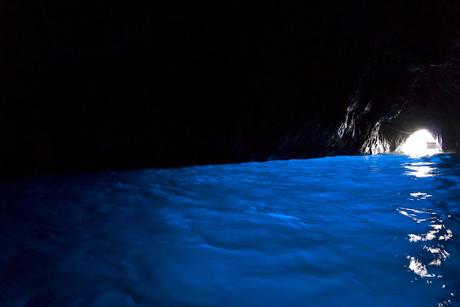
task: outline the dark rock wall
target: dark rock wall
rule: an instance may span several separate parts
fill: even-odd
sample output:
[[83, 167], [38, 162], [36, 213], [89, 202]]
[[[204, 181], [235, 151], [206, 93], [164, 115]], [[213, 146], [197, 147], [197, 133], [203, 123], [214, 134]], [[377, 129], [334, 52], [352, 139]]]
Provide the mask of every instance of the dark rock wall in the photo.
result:
[[376, 58], [372, 59], [351, 98], [345, 117], [336, 134], [331, 137], [330, 148], [340, 153], [346, 152], [371, 154], [394, 151], [411, 133], [422, 128], [430, 130], [435, 137], [439, 138], [445, 151], [457, 151], [459, 147], [460, 93], [460, 68], [457, 56], [458, 48], [454, 45], [451, 49], [451, 56], [443, 60], [426, 64], [418, 64], [409, 58], [403, 58], [390, 54], [383, 54]]

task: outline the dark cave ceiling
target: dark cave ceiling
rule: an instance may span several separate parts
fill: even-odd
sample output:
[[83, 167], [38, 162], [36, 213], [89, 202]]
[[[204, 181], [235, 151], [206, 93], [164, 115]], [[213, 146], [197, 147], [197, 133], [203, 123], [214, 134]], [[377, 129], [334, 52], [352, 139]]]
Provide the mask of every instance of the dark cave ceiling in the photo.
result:
[[311, 4], [304, 1], [250, 3], [237, 1], [202, 3], [172, 1], [162, 5], [146, 2], [131, 3], [96, 1], [87, 4], [76, 1], [31, 3], [10, 0], [3, 3], [0, 19], [2, 23], [0, 75], [3, 88], [1, 92], [0, 135], [2, 142], [0, 157], [2, 173], [30, 173], [147, 167], [160, 167], [273, 159], [302, 158], [334, 154], [356, 154], [373, 152], [376, 142], [384, 142], [391, 151], [408, 135], [403, 133], [424, 127], [441, 136], [446, 150], [459, 150], [460, 91], [459, 60], [460, 5], [459, 1], [346, 1], [325, 1]]

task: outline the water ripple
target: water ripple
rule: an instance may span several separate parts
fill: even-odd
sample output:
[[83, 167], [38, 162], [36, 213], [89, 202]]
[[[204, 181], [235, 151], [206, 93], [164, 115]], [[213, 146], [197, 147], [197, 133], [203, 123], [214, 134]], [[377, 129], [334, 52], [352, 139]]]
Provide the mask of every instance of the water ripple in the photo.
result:
[[189, 168], [25, 178], [0, 181], [0, 283], [0, 305], [5, 306], [190, 306], [308, 306], [447, 306], [458, 303], [460, 264], [458, 239], [460, 206], [460, 160], [454, 155], [413, 158], [397, 155], [334, 157], [318, 159], [203, 166]]

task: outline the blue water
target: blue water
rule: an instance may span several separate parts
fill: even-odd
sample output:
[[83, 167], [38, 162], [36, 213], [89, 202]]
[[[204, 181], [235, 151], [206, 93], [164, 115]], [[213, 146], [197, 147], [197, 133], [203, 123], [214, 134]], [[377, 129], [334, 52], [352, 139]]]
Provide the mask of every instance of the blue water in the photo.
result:
[[318, 306], [458, 306], [460, 282], [459, 225], [460, 203], [460, 157], [448, 154], [422, 158], [412, 158], [399, 155], [358, 156], [195, 167], [174, 169], [100, 173], [96, 174], [2, 179], [0, 186], [0, 306]]

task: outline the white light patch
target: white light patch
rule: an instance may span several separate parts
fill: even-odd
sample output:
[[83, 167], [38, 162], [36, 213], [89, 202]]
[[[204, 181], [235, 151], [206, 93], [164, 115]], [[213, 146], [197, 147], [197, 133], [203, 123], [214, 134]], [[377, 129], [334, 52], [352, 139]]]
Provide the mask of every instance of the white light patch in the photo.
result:
[[406, 142], [399, 147], [399, 151], [400, 151], [408, 155], [418, 156], [422, 156], [431, 155], [442, 152], [441, 148], [439, 144], [431, 134], [430, 132], [425, 129], [421, 129], [413, 133], [406, 141]]
[[410, 261], [408, 268], [416, 274], [423, 278], [429, 277], [435, 277], [435, 275], [429, 273], [424, 264], [414, 257], [409, 257], [408, 255], [408, 258]]

